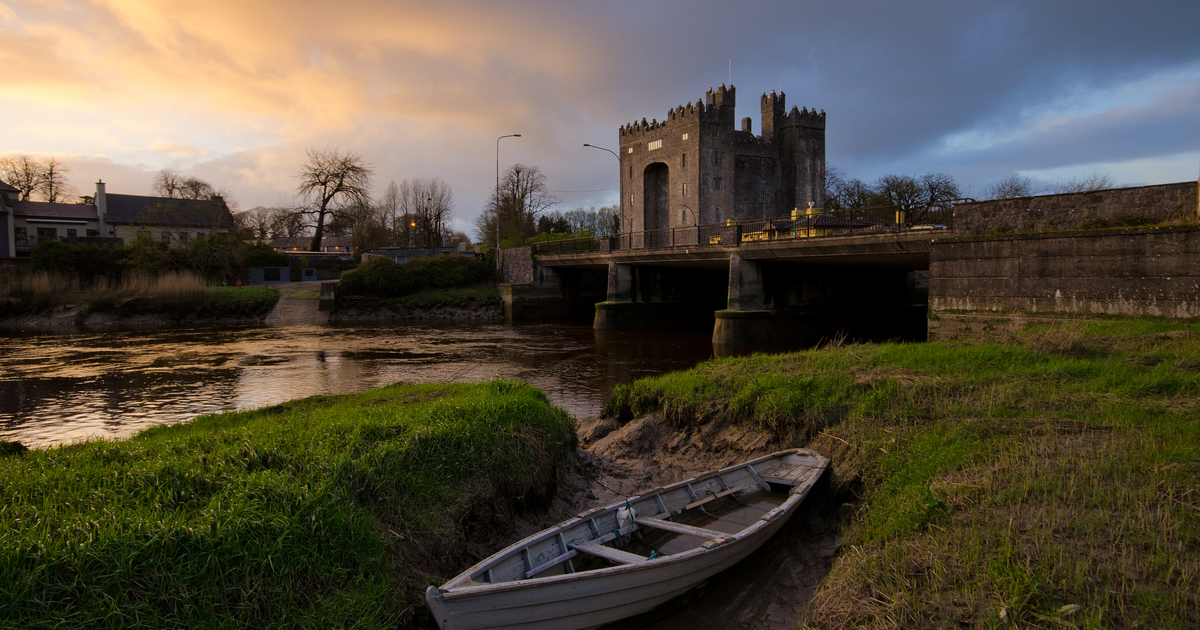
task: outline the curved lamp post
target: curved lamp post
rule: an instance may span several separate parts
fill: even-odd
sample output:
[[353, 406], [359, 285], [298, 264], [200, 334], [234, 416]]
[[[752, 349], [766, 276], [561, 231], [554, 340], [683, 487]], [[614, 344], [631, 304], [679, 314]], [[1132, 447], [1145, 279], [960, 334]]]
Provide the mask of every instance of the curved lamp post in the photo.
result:
[[497, 239], [496, 248], [496, 267], [498, 274], [500, 269], [500, 258], [499, 254], [500, 234], [500, 208], [499, 185], [499, 140], [512, 137], [521, 137], [521, 134], [510, 134], [498, 137], [496, 141], [496, 184], [495, 189], [496, 201], [496, 206], [495, 210], [496, 214], [496, 235]]
[[[582, 145], [585, 147], [606, 151], [613, 155], [620, 162], [620, 156], [610, 149], [586, 143]], [[621, 229], [625, 226], [625, 220], [623, 209], [623, 195], [619, 193], [619, 213], [621, 220]], [[630, 224], [630, 231], [632, 231], [632, 227]], [[631, 218], [628, 222], [632, 223]]]

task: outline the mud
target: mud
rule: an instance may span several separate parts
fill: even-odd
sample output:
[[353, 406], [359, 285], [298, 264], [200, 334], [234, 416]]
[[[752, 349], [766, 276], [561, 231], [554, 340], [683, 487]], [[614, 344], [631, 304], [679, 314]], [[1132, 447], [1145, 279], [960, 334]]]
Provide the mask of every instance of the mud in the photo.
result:
[[171, 319], [161, 315], [143, 315], [123, 317], [108, 313], [90, 313], [82, 317], [76, 308], [68, 308], [40, 314], [19, 316], [0, 319], [0, 331], [18, 333], [42, 333], [71, 334], [79, 332], [102, 332], [167, 330], [177, 328], [208, 326], [244, 326], [261, 324], [264, 317], [208, 318], [187, 318], [180, 320]]
[[328, 322], [337, 324], [352, 323], [356, 324], [377, 323], [389, 323], [401, 321], [416, 321], [447, 322], [468, 321], [503, 322], [505, 318], [502, 307], [498, 305], [473, 308], [451, 307], [420, 308], [402, 307], [374, 308], [350, 308], [340, 309], [330, 314]]

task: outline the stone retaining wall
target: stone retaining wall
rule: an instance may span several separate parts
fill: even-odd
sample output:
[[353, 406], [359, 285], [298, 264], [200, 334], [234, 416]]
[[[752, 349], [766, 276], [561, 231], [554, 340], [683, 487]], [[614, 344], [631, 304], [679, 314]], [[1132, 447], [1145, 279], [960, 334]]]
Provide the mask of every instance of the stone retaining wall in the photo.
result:
[[1094, 314], [1187, 318], [1200, 317], [1200, 227], [1187, 226], [987, 237], [941, 239], [934, 241], [930, 261], [930, 306], [934, 316], [943, 311], [988, 311], [1033, 314], [1037, 313]]
[[1045, 232], [1160, 224], [1176, 221], [1186, 223], [1200, 221], [1198, 202], [1198, 182], [1191, 182], [1106, 190], [1084, 193], [1072, 193], [966, 203], [954, 207], [954, 236]]
[[501, 260], [502, 282], [511, 283], [532, 283], [534, 279], [534, 263], [530, 246], [525, 246], [500, 250]]

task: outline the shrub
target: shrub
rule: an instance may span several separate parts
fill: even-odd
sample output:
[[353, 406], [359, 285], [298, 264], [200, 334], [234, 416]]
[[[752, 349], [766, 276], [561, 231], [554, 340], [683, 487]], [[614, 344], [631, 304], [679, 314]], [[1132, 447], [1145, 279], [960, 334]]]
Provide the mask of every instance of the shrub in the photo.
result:
[[472, 258], [450, 254], [416, 259], [399, 266], [389, 259], [381, 257], [373, 257], [367, 262], [355, 269], [344, 273], [338, 286], [339, 295], [350, 297], [399, 297], [425, 289], [442, 289], [462, 287], [483, 282], [491, 276], [485, 263]]
[[348, 296], [381, 297], [405, 295], [413, 291], [411, 281], [392, 260], [382, 257], [373, 257], [369, 261], [350, 271], [343, 273], [338, 285], [339, 294]]
[[115, 248], [82, 243], [67, 243], [55, 240], [42, 240], [30, 253], [30, 269], [37, 271], [79, 278], [83, 283], [89, 284], [99, 277], [116, 278], [120, 277], [120, 267], [121, 251]]
[[284, 267], [289, 265], [289, 260], [287, 255], [282, 253], [276, 252], [270, 244], [260, 241], [259, 242], [251, 243], [244, 246], [244, 266], [248, 268], [253, 267]]

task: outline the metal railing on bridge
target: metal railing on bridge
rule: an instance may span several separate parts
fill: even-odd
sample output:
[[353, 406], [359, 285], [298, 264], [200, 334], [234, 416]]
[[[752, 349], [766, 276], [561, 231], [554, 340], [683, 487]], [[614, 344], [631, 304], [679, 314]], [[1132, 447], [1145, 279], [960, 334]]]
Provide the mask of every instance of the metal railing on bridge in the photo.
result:
[[954, 203], [973, 200], [957, 199], [934, 207], [903, 208], [892, 206], [808, 213], [804, 211], [793, 212], [790, 216], [765, 219], [730, 221], [718, 224], [708, 224], [599, 236], [557, 240], [532, 244], [533, 252], [539, 255], [577, 254], [620, 250], [735, 246], [744, 243], [858, 235], [876, 233], [895, 233], [944, 229], [952, 225]]

